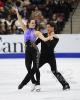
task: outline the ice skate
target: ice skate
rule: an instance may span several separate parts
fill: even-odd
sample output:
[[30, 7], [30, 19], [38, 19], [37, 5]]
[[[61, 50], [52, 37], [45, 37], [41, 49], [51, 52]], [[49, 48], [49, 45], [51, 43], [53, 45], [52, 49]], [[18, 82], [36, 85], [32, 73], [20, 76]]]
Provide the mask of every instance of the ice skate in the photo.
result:
[[22, 89], [24, 86], [24, 84], [22, 82], [20, 85], [19, 83], [18, 89]]
[[35, 89], [36, 85], [34, 84], [33, 83], [31, 87], [31, 91], [32, 93]]
[[36, 85], [35, 90], [36, 92], [40, 92], [41, 90], [40, 85]]
[[66, 84], [63, 86], [63, 90], [70, 90], [70, 88], [69, 84]]

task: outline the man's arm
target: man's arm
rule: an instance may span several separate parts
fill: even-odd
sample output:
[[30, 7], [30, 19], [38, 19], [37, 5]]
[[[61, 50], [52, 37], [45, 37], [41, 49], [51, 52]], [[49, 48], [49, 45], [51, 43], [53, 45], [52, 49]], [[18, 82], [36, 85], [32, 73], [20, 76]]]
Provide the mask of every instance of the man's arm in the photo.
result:
[[56, 37], [52, 37], [54, 38], [53, 43], [54, 49], [57, 44], [59, 40], [60, 39]]

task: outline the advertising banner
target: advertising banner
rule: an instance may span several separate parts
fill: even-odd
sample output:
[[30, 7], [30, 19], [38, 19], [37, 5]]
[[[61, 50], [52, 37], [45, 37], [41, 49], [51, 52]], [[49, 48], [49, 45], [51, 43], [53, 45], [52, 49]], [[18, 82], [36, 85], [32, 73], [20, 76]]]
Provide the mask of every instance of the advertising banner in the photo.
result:
[[[24, 58], [25, 47], [24, 40], [24, 35], [19, 35], [13, 34], [15, 35], [0, 35], [0, 58], [9, 58], [7, 57], [12, 58]], [[56, 57], [62, 57], [66, 58], [64, 57], [70, 57], [68, 56], [73, 57], [80, 57], [80, 43], [79, 45], [80, 41], [80, 34], [75, 35], [77, 34], [57, 34], [57, 36], [59, 39], [59, 41], [55, 48], [55, 53]], [[41, 45], [39, 43], [38, 46], [39, 50], [41, 49]]]

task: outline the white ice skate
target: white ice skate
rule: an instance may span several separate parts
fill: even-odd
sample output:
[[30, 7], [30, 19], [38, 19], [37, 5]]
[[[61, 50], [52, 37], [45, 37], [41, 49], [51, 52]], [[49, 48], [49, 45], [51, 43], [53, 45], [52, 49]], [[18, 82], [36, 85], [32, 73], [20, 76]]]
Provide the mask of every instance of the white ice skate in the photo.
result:
[[35, 89], [36, 92], [40, 92], [41, 90], [41, 89], [40, 85], [36, 85], [35, 88]]
[[31, 91], [32, 93], [35, 89], [36, 85], [34, 84], [33, 83], [31, 87]]

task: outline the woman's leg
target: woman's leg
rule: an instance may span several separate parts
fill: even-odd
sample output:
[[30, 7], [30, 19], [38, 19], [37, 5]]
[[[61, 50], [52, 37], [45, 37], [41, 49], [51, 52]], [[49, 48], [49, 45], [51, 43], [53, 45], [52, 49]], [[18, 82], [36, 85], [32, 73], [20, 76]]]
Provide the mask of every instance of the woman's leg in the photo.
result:
[[27, 74], [21, 83], [18, 87], [18, 89], [22, 89], [24, 85], [25, 85], [31, 80], [34, 85], [36, 82], [34, 78], [32, 77], [32, 73], [31, 69], [32, 71], [31, 67], [32, 61], [32, 56], [30, 52], [30, 50], [26, 50], [25, 53], [25, 63], [28, 73]]

